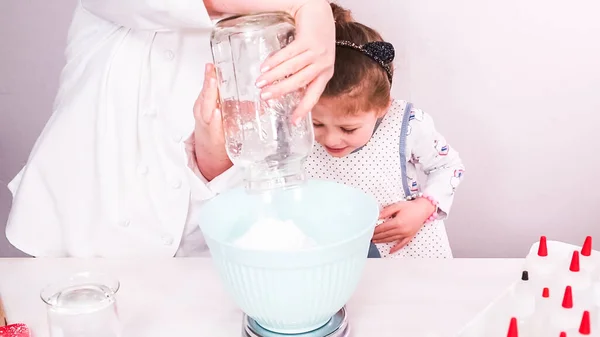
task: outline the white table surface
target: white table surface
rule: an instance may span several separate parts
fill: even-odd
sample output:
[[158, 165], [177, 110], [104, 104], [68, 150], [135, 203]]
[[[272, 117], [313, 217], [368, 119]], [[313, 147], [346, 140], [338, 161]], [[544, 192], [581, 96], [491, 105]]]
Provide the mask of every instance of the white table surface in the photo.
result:
[[[240, 337], [242, 315], [224, 291], [210, 260], [206, 258], [113, 260], [109, 259], [0, 259], [0, 293], [4, 301], [9, 323], [22, 322], [29, 325], [35, 337], [47, 337], [45, 306], [39, 296], [39, 291], [49, 282], [83, 271], [96, 271], [108, 273], [119, 279], [122, 284], [117, 296], [120, 316], [125, 327], [124, 337]], [[372, 336], [385, 337], [439, 337], [452, 336], [457, 332], [513, 282], [519, 278], [524, 261], [520, 259], [464, 259], [442, 260], [370, 259], [361, 283], [347, 307], [354, 337]]]

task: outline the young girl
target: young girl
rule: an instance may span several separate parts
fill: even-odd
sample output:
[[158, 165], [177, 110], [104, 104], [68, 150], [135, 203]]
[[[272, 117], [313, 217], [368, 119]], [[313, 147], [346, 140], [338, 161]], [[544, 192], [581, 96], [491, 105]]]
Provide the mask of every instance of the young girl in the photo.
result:
[[[381, 207], [380, 219], [384, 222], [376, 227], [372, 241], [382, 257], [410, 257], [451, 258], [452, 254], [443, 221], [447, 216], [452, 204], [454, 193], [465, 170], [458, 154], [435, 129], [431, 116], [414, 107], [409, 102], [392, 99], [390, 93], [393, 76], [392, 62], [395, 54], [392, 45], [383, 41], [380, 35], [374, 30], [353, 20], [350, 12], [335, 4], [331, 4], [336, 22], [337, 47], [334, 74], [318, 103], [312, 110], [312, 114], [317, 144], [307, 162], [307, 172], [313, 178], [332, 180], [357, 187], [376, 197]], [[419, 180], [419, 174], [427, 178], [423, 181]]]

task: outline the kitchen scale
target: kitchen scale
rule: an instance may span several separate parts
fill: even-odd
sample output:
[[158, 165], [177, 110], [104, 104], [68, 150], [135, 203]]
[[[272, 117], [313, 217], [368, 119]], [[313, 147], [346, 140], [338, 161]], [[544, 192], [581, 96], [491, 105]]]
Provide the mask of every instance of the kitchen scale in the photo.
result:
[[245, 315], [244, 314], [242, 337], [280, 337], [284, 336], [291, 337], [350, 337], [350, 329], [345, 308], [342, 308], [331, 318], [327, 324], [317, 329], [303, 333], [293, 334], [285, 334], [273, 332], [263, 328], [257, 322]]

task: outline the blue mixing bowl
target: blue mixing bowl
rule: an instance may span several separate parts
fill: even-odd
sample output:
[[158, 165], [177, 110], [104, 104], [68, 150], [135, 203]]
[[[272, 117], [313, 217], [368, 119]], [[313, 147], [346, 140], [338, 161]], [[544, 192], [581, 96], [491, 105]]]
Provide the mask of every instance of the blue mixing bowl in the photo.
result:
[[[242, 188], [234, 189], [221, 194], [207, 202], [200, 211], [201, 227], [215, 263], [226, 288], [240, 308], [265, 329], [279, 333], [290, 334], [312, 331], [326, 324], [330, 318], [346, 304], [354, 292], [363, 272], [370, 243], [379, 213], [378, 203], [375, 199], [356, 188], [328, 181], [310, 180], [303, 185], [289, 189], [272, 191], [265, 194], [249, 194]], [[316, 241], [316, 246], [297, 251], [281, 251], [255, 250], [240, 248], [233, 243], [261, 218], [266, 216], [284, 220], [290, 220], [308, 236]]]

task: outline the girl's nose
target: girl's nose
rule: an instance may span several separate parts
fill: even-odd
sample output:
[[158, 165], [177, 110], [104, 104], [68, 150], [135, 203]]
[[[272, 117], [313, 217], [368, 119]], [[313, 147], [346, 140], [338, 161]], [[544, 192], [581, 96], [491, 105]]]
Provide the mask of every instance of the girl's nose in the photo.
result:
[[325, 135], [324, 140], [324, 144], [329, 147], [335, 148], [336, 147], [340, 144], [340, 139], [335, 133], [329, 132]]

